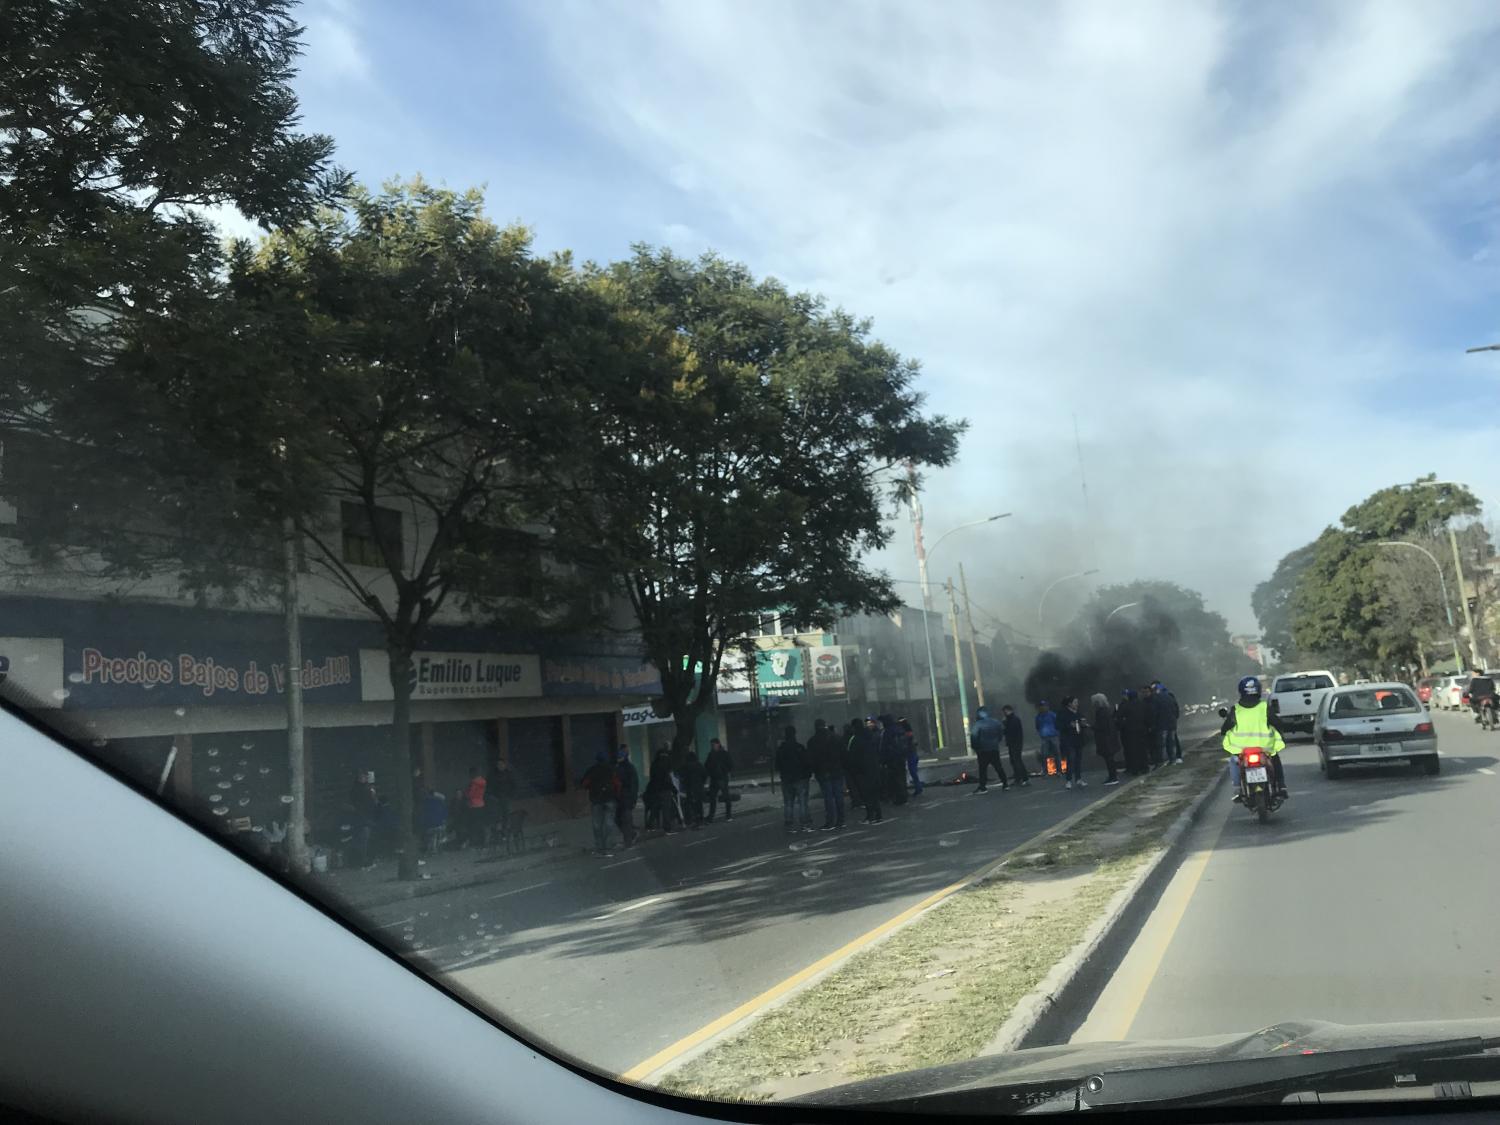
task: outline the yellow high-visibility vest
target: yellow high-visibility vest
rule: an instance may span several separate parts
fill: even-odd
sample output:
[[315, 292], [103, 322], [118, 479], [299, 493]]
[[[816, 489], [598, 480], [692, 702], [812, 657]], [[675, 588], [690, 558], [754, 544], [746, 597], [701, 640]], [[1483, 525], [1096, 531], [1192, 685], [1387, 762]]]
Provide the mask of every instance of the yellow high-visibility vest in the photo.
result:
[[1238, 755], [1248, 748], [1258, 747], [1273, 755], [1278, 754], [1285, 746], [1282, 736], [1269, 722], [1268, 705], [1264, 701], [1252, 707], [1247, 707], [1237, 704], [1233, 712], [1234, 726], [1223, 735], [1222, 744], [1224, 750], [1229, 754]]

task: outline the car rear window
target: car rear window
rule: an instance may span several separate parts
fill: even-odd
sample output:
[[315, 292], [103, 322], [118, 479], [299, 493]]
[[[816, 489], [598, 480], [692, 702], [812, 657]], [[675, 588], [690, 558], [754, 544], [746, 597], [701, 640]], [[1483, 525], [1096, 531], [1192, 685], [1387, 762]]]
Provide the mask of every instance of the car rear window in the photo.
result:
[[1285, 677], [1277, 680], [1273, 691], [1277, 693], [1286, 692], [1308, 691], [1333, 687], [1333, 680], [1325, 675], [1311, 675]]
[[1350, 718], [1395, 713], [1405, 713], [1419, 710], [1420, 706], [1412, 692], [1407, 687], [1366, 689], [1341, 693], [1334, 698], [1330, 712], [1332, 718]]

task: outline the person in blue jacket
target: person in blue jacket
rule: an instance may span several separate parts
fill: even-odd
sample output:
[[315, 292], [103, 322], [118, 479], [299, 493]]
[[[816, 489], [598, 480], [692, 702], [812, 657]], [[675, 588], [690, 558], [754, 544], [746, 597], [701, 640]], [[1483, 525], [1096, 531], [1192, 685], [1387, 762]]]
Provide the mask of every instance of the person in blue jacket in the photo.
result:
[[1039, 752], [1042, 764], [1042, 774], [1046, 776], [1046, 761], [1049, 757], [1054, 759], [1060, 757], [1058, 716], [1052, 710], [1047, 700], [1043, 699], [1037, 703], [1037, 713], [1034, 724], [1042, 744]]

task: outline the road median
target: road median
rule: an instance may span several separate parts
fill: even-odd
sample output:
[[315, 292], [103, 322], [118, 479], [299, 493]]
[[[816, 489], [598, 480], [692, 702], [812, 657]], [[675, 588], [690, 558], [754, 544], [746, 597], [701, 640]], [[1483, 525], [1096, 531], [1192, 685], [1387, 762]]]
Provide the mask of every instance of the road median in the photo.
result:
[[792, 1098], [850, 1081], [977, 1057], [1008, 1036], [1017, 1044], [1047, 1013], [1123, 911], [1125, 899], [1140, 889], [1163, 857], [1174, 828], [1223, 772], [1223, 754], [1215, 749], [1196, 749], [1183, 767], [1165, 767], [1032, 841], [926, 909], [915, 912], [870, 944], [803, 984], [644, 1078], [668, 1089], [700, 1096], [753, 1101]]

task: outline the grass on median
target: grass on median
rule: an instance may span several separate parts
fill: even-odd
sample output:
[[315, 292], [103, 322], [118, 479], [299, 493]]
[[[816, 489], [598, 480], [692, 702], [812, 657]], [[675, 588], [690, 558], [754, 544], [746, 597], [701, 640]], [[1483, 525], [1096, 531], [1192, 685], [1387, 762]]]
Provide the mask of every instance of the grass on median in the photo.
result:
[[1157, 848], [1167, 827], [1222, 764], [1222, 756], [1207, 752], [1190, 755], [1186, 766], [1158, 772], [1025, 857], [1011, 871], [953, 895], [882, 942], [855, 955], [839, 969], [668, 1076], [661, 1085], [678, 1093], [730, 1100], [760, 1100], [794, 1096], [850, 1080], [973, 1058], [993, 1037], [1017, 1005], [1076, 944], [1118, 890]]

